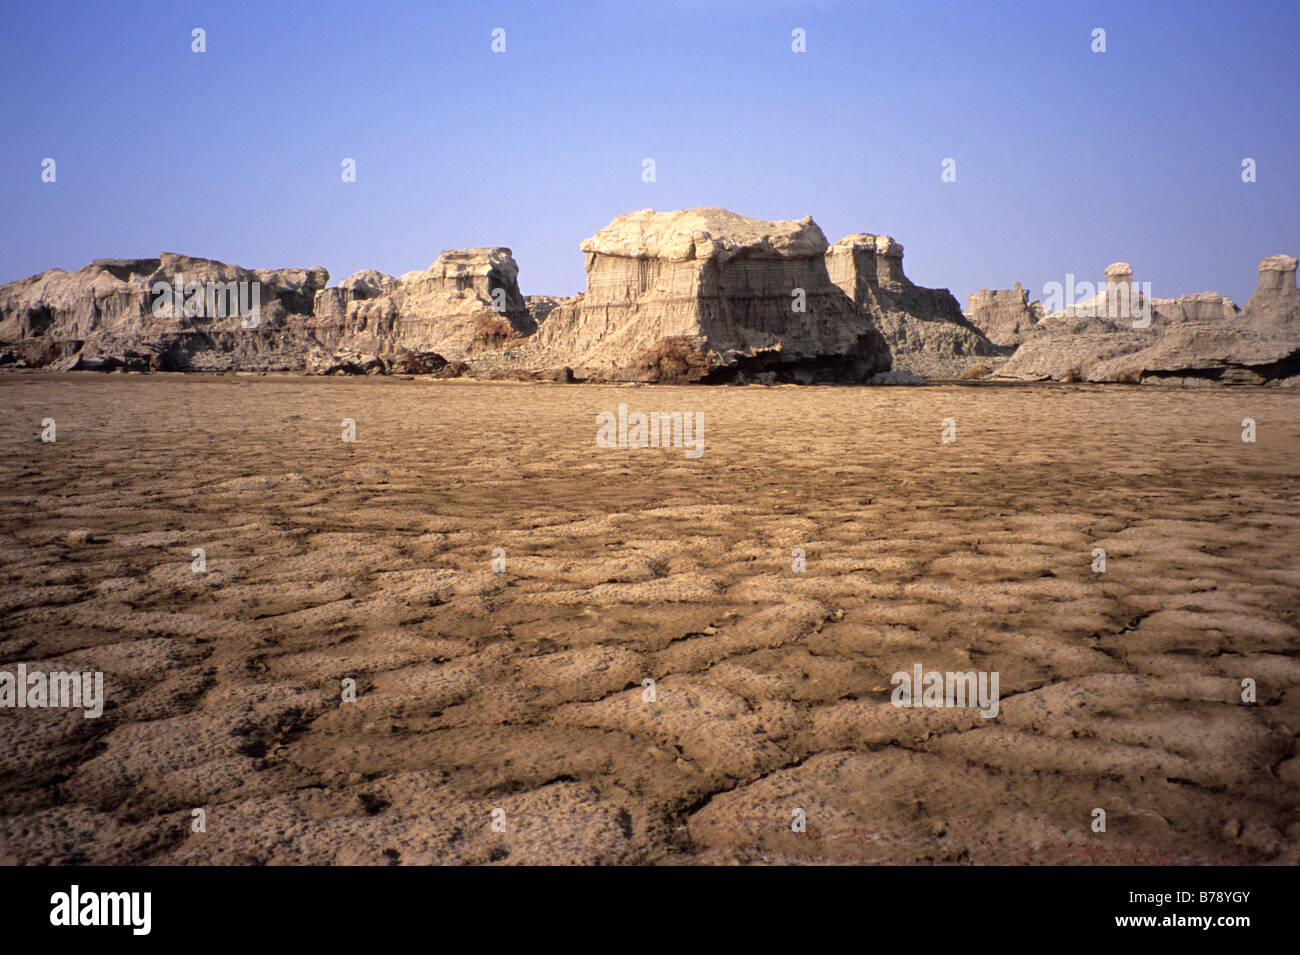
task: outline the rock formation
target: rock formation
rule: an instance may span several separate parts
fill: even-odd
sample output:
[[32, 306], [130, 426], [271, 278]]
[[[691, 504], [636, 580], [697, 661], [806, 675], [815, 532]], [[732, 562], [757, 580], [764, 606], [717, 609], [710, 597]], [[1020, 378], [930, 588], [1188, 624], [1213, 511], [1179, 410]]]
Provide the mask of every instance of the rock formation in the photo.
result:
[[396, 278], [367, 269], [328, 289], [325, 269], [251, 270], [213, 260], [166, 253], [157, 259], [99, 260], [71, 273], [56, 269], [0, 288], [0, 363], [73, 369], [306, 371], [318, 373], [407, 371], [433, 374], [463, 367], [458, 359], [528, 336], [536, 326], [516, 284], [518, 269], [508, 248], [445, 251], [428, 270]]
[[1110, 374], [1110, 361], [1149, 348], [1167, 329], [1189, 322], [1233, 319], [1239, 309], [1230, 299], [1213, 292], [1163, 299], [1148, 296], [1134, 280], [1130, 264], [1116, 261], [1106, 268], [1103, 280], [1086, 288], [1094, 292], [1076, 301], [1073, 281], [1059, 291], [1063, 306], [1051, 312], [1040, 302], [1031, 302], [1019, 283], [1011, 290], [981, 290], [968, 299], [968, 317], [997, 343], [1018, 347], [1013, 358], [996, 371], [998, 376], [1033, 380], [1100, 380], [1095, 376]]
[[565, 298], [545, 295], [531, 295], [525, 297], [525, 303], [535, 325], [540, 325], [555, 308], [564, 302]]
[[912, 284], [902, 270], [903, 247], [890, 236], [861, 233], [847, 236], [829, 247], [826, 255], [828, 274], [872, 319], [889, 345], [895, 370], [911, 372], [924, 377], [957, 378], [975, 363], [994, 363], [1003, 353], [968, 321], [948, 289], [928, 289]]
[[363, 270], [343, 280], [338, 286], [321, 289], [316, 294], [313, 305], [314, 327], [319, 328], [321, 336], [341, 335], [346, 325], [349, 306], [354, 302], [370, 300], [392, 290], [399, 283], [394, 277], [372, 270]]
[[1213, 292], [1162, 299], [1149, 296], [1144, 286], [1134, 282], [1132, 268], [1128, 263], [1116, 262], [1105, 269], [1105, 278], [1095, 286], [1095, 294], [1064, 306], [1058, 310], [1049, 313], [1036, 302], [1029, 306], [1039, 314], [1038, 324], [1026, 328], [1026, 332], [1050, 331], [1058, 327], [1079, 328], [1078, 320], [1097, 320], [1094, 330], [1128, 329], [1154, 327], [1158, 332], [1171, 325], [1187, 321], [1211, 320], [1234, 317], [1238, 309], [1231, 299]]
[[714, 208], [658, 213], [648, 209], [621, 216], [581, 245], [586, 258], [587, 290], [571, 299], [521, 295], [514, 255], [503, 247], [443, 251], [427, 270], [396, 277], [366, 269], [330, 288], [323, 268], [259, 270], [169, 252], [155, 258], [97, 260], [70, 273], [58, 268], [0, 287], [0, 365], [76, 370], [303, 371], [320, 374], [415, 374], [564, 381], [579, 379], [659, 382], [786, 381], [913, 382], [925, 378], [994, 377], [1039, 380], [1193, 384], [1295, 382], [1300, 371], [1300, 293], [1295, 286], [1296, 258], [1279, 254], [1260, 261], [1258, 287], [1243, 310], [1217, 292], [1157, 299], [1133, 285], [1130, 265], [1113, 262], [1093, 294], [1049, 312], [1022, 289], [982, 290], [969, 298], [969, 319], [946, 289], [918, 288], [903, 274], [903, 248], [889, 236], [859, 232], [830, 246], [813, 220], [764, 222]]
[[38, 365], [58, 362], [57, 367], [223, 370], [234, 367], [264, 370], [300, 369], [313, 346], [304, 332], [304, 317], [310, 315], [315, 294], [329, 279], [325, 269], [248, 270], [216, 261], [163, 252], [160, 258], [99, 260], [71, 273], [58, 269], [0, 287], [0, 344], [17, 364]]
[[1216, 292], [1204, 292], [1173, 298], [1151, 298], [1153, 322], [1160, 326], [1171, 326], [1191, 322], [1232, 321], [1240, 310], [1231, 299]]
[[623, 215], [580, 245], [586, 257], [587, 291], [553, 308], [532, 339], [509, 351], [507, 364], [519, 368], [572, 367], [579, 377], [647, 381], [792, 380], [863, 380], [890, 367], [888, 349], [871, 321], [830, 279], [825, 264], [826, 238], [812, 219], [766, 222], [739, 216], [722, 209], [704, 208], [662, 213], [646, 210]]
[[[1140, 322], [1150, 317], [1150, 326], [1135, 329], [1133, 319], [1102, 311], [1106, 290], [1084, 303], [1047, 316], [1029, 329], [1016, 353], [995, 373], [997, 377], [1036, 380], [1195, 384], [1219, 383], [1260, 383], [1297, 375], [1296, 356], [1300, 349], [1300, 295], [1295, 286], [1295, 258], [1279, 255], [1261, 260], [1258, 287], [1242, 311], [1228, 298], [1212, 292], [1166, 299], [1135, 295], [1130, 312]], [[1107, 269], [1107, 277], [1117, 281], [1131, 281], [1131, 271], [1122, 262]]]
[[532, 333], [537, 328], [517, 285], [518, 267], [509, 249], [500, 247], [444, 251], [428, 270], [411, 272], [396, 279], [370, 270], [350, 277], [336, 290], [330, 289], [318, 295], [316, 335], [330, 349], [373, 355], [391, 354], [403, 351], [435, 352], [450, 360], [459, 360], [483, 351], [492, 351]]
[[1028, 292], [1017, 282], [1013, 289], [992, 290], [983, 289], [968, 296], [967, 319], [993, 343], [1000, 346], [1017, 346], [1026, 338], [1044, 315], [1041, 303], [1030, 303]]
[[1211, 307], [1208, 318], [1195, 318], [1170, 327], [1155, 345], [1123, 362], [1119, 376], [1154, 383], [1208, 381], [1257, 384], [1300, 375], [1300, 291], [1296, 286], [1297, 258], [1278, 254], [1261, 260], [1257, 288], [1239, 314], [1224, 322]]
[[869, 297], [869, 290], [878, 288], [881, 283], [892, 286], [906, 282], [902, 267], [903, 247], [890, 236], [859, 233], [850, 235], [829, 246], [826, 257], [828, 273], [832, 281], [859, 303]]

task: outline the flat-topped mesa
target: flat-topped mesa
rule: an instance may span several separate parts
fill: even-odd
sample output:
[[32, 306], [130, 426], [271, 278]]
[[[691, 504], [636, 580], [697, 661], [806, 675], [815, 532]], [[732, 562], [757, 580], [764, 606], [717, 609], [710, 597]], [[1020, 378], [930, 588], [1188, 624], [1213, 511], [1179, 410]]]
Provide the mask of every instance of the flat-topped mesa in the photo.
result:
[[365, 354], [412, 352], [435, 352], [452, 361], [499, 348], [534, 332], [536, 325], [518, 288], [518, 268], [510, 249], [503, 247], [445, 250], [426, 270], [408, 272], [396, 280], [378, 273], [359, 273], [346, 281], [349, 286], [321, 301], [319, 311], [336, 316], [341, 305], [344, 315], [331, 334], [319, 333], [330, 347]]
[[1162, 327], [1191, 322], [1233, 321], [1241, 310], [1231, 299], [1216, 292], [1208, 291], [1174, 298], [1150, 298], [1154, 325]]
[[1261, 259], [1259, 266], [1259, 276], [1256, 292], [1288, 291], [1296, 289], [1297, 258], [1285, 255], [1275, 255]]
[[867, 287], [877, 287], [881, 284], [892, 285], [910, 284], [904, 275], [902, 266], [903, 246], [887, 235], [860, 233], [848, 235], [828, 247], [827, 265], [831, 280], [857, 301], [865, 300]]
[[750, 219], [717, 207], [669, 212], [642, 210], [621, 216], [581, 244], [587, 269], [587, 291], [554, 307], [530, 341], [515, 350], [514, 360], [528, 366], [569, 365], [583, 377], [646, 381], [743, 380], [862, 380], [889, 368], [889, 352], [872, 323], [830, 279], [825, 266], [826, 237], [812, 219], [769, 221]]
[[591, 256], [598, 255], [677, 262], [712, 259], [722, 263], [737, 255], [753, 258], [799, 258], [824, 254], [827, 247], [825, 236], [809, 215], [798, 221], [788, 220], [766, 221], [741, 216], [722, 208], [707, 207], [669, 212], [656, 212], [650, 208], [618, 216], [605, 228], [579, 244], [591, 265]]
[[828, 274], [874, 321], [891, 349], [894, 370], [910, 372], [924, 377], [957, 378], [977, 364], [993, 364], [1000, 351], [962, 313], [959, 305], [947, 289], [929, 289], [914, 285], [903, 272], [903, 246], [887, 235], [856, 232], [829, 246], [826, 255]]

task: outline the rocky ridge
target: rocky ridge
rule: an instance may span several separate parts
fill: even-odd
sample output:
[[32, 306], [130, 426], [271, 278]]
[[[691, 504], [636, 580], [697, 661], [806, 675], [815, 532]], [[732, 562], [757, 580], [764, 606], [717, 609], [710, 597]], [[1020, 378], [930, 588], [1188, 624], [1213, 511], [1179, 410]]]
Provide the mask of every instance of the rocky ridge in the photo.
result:
[[[1296, 258], [1279, 254], [1260, 261], [1258, 288], [1241, 310], [1228, 297], [1212, 292], [1169, 298], [1146, 297], [1141, 291], [1133, 294], [1127, 308], [1116, 309], [1103, 284], [1095, 297], [1053, 313], [1043, 313], [1039, 302], [1026, 307], [1040, 316], [1036, 322], [1026, 323], [1007, 293], [982, 291], [971, 299], [972, 319], [1002, 334], [1015, 319], [1020, 347], [994, 375], [1009, 379], [1197, 385], [1213, 384], [1261, 384], [1295, 377], [1300, 371], [1300, 292], [1295, 287]], [[1107, 267], [1108, 282], [1131, 284], [1132, 269], [1124, 262]]]
[[72, 272], [56, 269], [0, 286], [0, 365], [76, 370], [289, 371], [319, 374], [409, 374], [562, 381], [914, 383], [927, 378], [995, 376], [1000, 379], [1190, 384], [1270, 382], [1296, 378], [1300, 339], [1294, 257], [1279, 255], [1261, 261], [1259, 287], [1243, 309], [1216, 292], [1157, 299], [1134, 285], [1128, 263], [1111, 264], [1092, 296], [1051, 311], [1021, 288], [978, 291], [963, 314], [949, 290], [918, 287], [903, 273], [903, 246], [886, 234], [854, 233], [831, 245], [812, 218], [762, 222], [713, 207], [669, 212], [639, 211], [621, 216], [581, 244], [587, 275], [586, 290], [570, 298], [522, 295], [511, 249], [490, 247], [444, 251], [427, 269], [396, 277], [366, 269], [331, 287], [325, 268], [254, 269], [173, 253], [141, 259], [100, 259]]
[[827, 266], [833, 281], [871, 316], [890, 348], [894, 371], [907, 372], [927, 378], [957, 378], [979, 364], [994, 367], [1010, 352], [1000, 348], [962, 314], [959, 304], [947, 289], [930, 289], [914, 285], [903, 272], [903, 246], [890, 236], [862, 233], [849, 235], [828, 247]]

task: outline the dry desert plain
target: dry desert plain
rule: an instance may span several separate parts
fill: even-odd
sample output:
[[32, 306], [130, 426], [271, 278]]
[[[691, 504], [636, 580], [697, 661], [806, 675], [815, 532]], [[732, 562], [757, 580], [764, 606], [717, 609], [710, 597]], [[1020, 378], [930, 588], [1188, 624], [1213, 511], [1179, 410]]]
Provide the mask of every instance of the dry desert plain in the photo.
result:
[[[584, 863], [877, 862], [886, 863], [1300, 863], [1300, 499], [1300, 392], [1257, 388], [1187, 390], [1137, 386], [721, 387], [578, 386], [401, 379], [19, 373], [0, 377], [0, 666], [103, 671], [108, 706], [97, 720], [71, 710], [0, 709], [0, 861], [25, 864]], [[633, 410], [702, 412], [706, 450], [597, 448], [595, 416], [625, 403]], [[1001, 711], [891, 706], [891, 674], [913, 668], [998, 672]], [[1257, 421], [1257, 442], [1242, 442], [1242, 418]], [[40, 441], [43, 419], [56, 419], [57, 441]], [[1242, 702], [1242, 680], [1257, 681], [1257, 702]], [[341, 419], [355, 419], [356, 442], [342, 442]], [[955, 419], [956, 441], [941, 442], [942, 419]], [[1107, 551], [1106, 572], [1093, 572], [1094, 548]], [[1106, 810], [1106, 832], [1093, 832], [1094, 808]], [[345, 679], [356, 680], [356, 702], [342, 702]]]

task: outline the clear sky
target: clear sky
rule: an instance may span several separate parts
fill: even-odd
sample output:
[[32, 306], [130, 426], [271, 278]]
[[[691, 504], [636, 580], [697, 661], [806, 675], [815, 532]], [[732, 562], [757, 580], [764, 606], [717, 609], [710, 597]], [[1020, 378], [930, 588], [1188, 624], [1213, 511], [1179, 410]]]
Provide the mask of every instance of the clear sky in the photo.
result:
[[[445, 248], [504, 245], [514, 249], [524, 294], [574, 294], [584, 287], [580, 242], [624, 211], [716, 206], [765, 220], [813, 216], [832, 242], [849, 232], [888, 232], [903, 244], [912, 281], [952, 289], [964, 307], [969, 291], [1023, 284], [1035, 295], [1070, 272], [1091, 282], [1114, 260], [1127, 260], [1158, 297], [1215, 289], [1242, 303], [1254, 287], [1259, 257], [1300, 253], [1300, 8], [1296, 0], [1205, 2], [980, 2], [705, 0], [430, 2], [5, 2], [0, 9], [0, 282], [100, 258], [184, 252], [261, 268], [324, 265], [335, 281], [368, 266], [394, 274], [425, 268]], [[206, 53], [191, 52], [191, 30], [206, 29]], [[1092, 53], [1094, 27], [1106, 30], [1106, 53]], [[1245, 157], [1257, 161], [1257, 182], [1241, 181]], [[505, 29], [506, 52], [492, 53], [492, 29]], [[342, 182], [341, 163], [355, 158], [357, 182]], [[56, 159], [56, 182], [41, 182], [45, 157]], [[956, 182], [940, 181], [945, 158], [956, 159]], [[806, 53], [790, 49], [795, 28], [806, 30]], [[642, 182], [644, 158], [655, 159], [656, 181]]]

